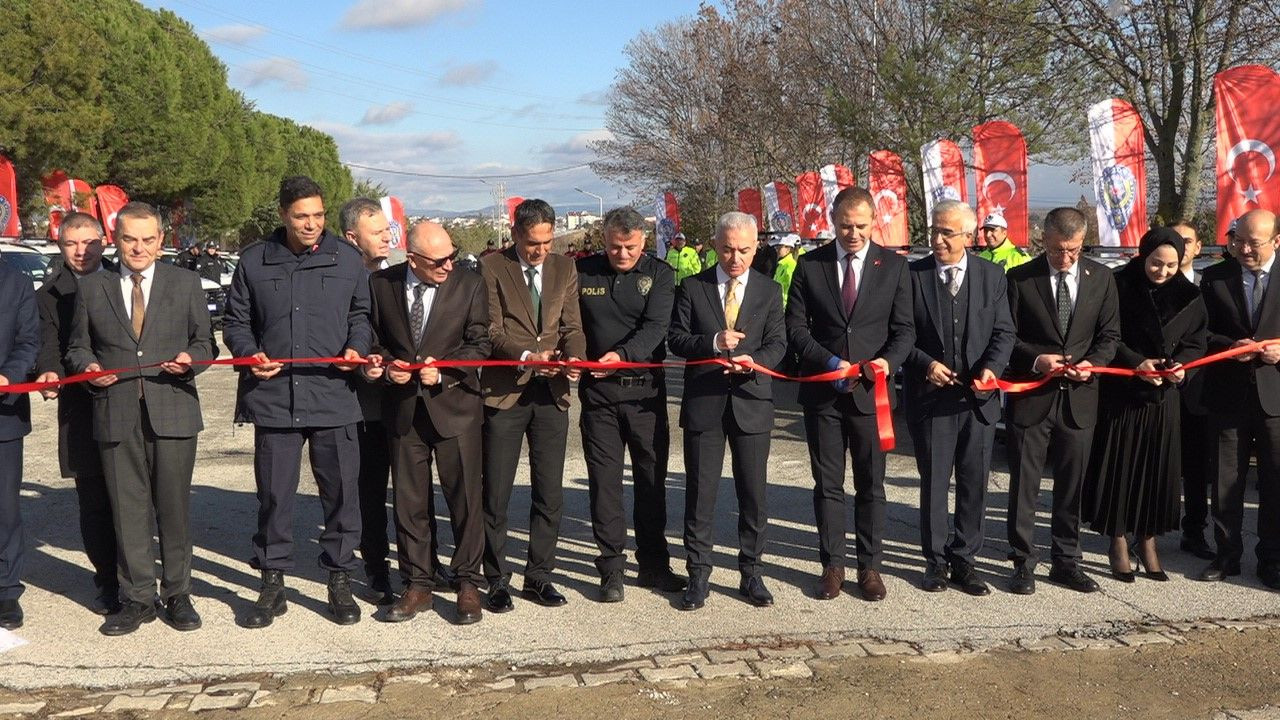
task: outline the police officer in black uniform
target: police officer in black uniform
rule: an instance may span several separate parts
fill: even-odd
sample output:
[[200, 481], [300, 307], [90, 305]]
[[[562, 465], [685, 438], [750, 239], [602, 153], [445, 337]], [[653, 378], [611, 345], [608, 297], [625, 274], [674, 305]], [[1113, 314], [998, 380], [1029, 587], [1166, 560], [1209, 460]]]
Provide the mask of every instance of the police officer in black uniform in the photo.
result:
[[[623, 567], [625, 562], [626, 524], [623, 514], [622, 484], [624, 452], [630, 450], [635, 497], [633, 519], [637, 543], [638, 585], [670, 592], [683, 591], [686, 581], [669, 570], [670, 555], [665, 535], [666, 519], [665, 486], [669, 440], [664, 373], [662, 369], [622, 369], [584, 373], [579, 383], [582, 441], [588, 472], [593, 532], [601, 554], [594, 561], [601, 575], [601, 602], [620, 602], [623, 598]], [[606, 213], [603, 223], [604, 252], [577, 260], [581, 313], [589, 358], [603, 362], [662, 362], [666, 355], [664, 341], [671, 316], [675, 285], [673, 271], [666, 263], [644, 253], [644, 219], [634, 208], [622, 207]]]

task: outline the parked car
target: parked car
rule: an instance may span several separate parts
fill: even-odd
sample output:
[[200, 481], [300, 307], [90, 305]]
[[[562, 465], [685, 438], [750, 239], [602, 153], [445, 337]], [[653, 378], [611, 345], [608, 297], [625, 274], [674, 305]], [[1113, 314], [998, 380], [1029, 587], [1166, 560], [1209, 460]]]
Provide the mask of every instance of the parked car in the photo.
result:
[[32, 280], [34, 289], [38, 289], [42, 285], [49, 273], [49, 257], [35, 249], [11, 242], [1, 242], [0, 247], [0, 262], [10, 266], [23, 272]]

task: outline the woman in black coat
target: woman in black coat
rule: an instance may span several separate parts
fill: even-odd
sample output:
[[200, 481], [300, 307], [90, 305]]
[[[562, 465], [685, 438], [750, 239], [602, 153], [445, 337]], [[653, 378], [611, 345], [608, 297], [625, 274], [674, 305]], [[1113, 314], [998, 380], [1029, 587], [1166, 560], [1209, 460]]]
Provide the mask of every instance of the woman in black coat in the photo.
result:
[[1181, 478], [1179, 388], [1185, 377], [1180, 365], [1203, 356], [1206, 346], [1206, 311], [1198, 289], [1178, 271], [1185, 247], [1181, 235], [1166, 227], [1150, 230], [1141, 240], [1139, 255], [1115, 273], [1122, 336], [1113, 365], [1144, 370], [1174, 369], [1172, 376], [1101, 377], [1101, 410], [1084, 491], [1083, 516], [1093, 530], [1113, 538], [1109, 555], [1113, 577], [1129, 583], [1135, 579], [1126, 535], [1135, 536], [1140, 563], [1146, 567], [1146, 576], [1155, 580], [1167, 580], [1156, 551], [1155, 536], [1179, 528]]

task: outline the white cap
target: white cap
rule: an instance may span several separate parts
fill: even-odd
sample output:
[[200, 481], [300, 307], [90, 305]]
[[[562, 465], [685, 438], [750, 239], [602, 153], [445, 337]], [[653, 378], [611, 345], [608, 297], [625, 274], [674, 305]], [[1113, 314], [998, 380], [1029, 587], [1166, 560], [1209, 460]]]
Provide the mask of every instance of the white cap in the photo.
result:
[[984, 219], [981, 227], [997, 227], [1007, 229], [1008, 227], [1007, 223], [1003, 215], [995, 213], [991, 213]]
[[793, 248], [797, 247], [800, 242], [800, 239], [798, 235], [794, 233], [790, 233], [783, 235], [777, 240], [777, 244]]
[[686, 236], [681, 232], [677, 232], [673, 237], [673, 239], [686, 239]]

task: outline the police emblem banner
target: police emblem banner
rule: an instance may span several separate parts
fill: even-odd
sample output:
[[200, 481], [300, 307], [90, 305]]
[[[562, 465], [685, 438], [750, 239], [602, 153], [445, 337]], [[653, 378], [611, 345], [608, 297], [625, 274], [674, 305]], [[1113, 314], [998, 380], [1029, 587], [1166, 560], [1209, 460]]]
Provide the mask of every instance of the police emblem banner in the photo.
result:
[[766, 226], [759, 228], [760, 232], [786, 233], [795, 231], [795, 216], [794, 205], [790, 189], [785, 182], [771, 182], [764, 186], [763, 192]]
[[383, 211], [389, 223], [391, 235], [389, 245], [392, 251], [406, 246], [405, 241], [407, 230], [406, 218], [403, 205], [399, 198], [392, 196], [385, 196], [379, 199]]
[[925, 199], [926, 217], [931, 217], [933, 206], [943, 200], [954, 200], [967, 202], [966, 176], [963, 156], [958, 146], [952, 140], [938, 139], [923, 145], [921, 149], [924, 199]]
[[7, 158], [0, 156], [0, 236], [9, 237], [20, 237], [20, 229], [16, 183], [16, 175], [13, 165]]
[[1088, 112], [1099, 241], [1102, 246], [1137, 247], [1147, 228], [1144, 132], [1138, 112], [1128, 102], [1118, 99], [1111, 99], [1094, 104]]
[[659, 194], [655, 207], [655, 246], [658, 258], [665, 258], [669, 246], [672, 239], [680, 230], [680, 211], [678, 202], [674, 193], [668, 191]]

